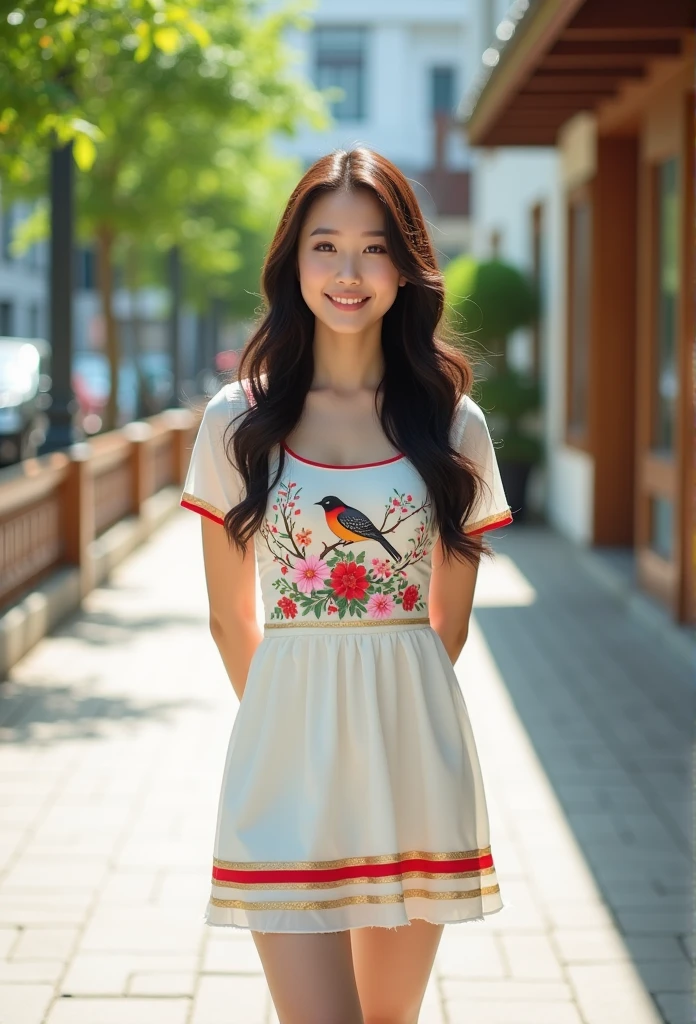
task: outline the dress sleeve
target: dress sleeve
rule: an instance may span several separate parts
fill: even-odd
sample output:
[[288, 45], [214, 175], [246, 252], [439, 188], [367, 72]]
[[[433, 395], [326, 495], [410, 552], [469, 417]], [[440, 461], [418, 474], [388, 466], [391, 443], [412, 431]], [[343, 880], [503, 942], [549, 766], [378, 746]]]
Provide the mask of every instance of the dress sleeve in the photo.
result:
[[468, 535], [478, 534], [510, 524], [513, 518], [505, 493], [492, 440], [483, 411], [469, 396], [463, 396], [455, 416], [453, 439], [453, 446], [476, 465], [483, 482], [481, 491], [464, 524], [464, 532]]
[[182, 506], [222, 524], [227, 512], [242, 500], [244, 487], [243, 479], [237, 468], [230, 463], [225, 450], [225, 430], [229, 423], [249, 406], [241, 382], [234, 382], [222, 387], [206, 406], [193, 448], [182, 495], [180, 501]]

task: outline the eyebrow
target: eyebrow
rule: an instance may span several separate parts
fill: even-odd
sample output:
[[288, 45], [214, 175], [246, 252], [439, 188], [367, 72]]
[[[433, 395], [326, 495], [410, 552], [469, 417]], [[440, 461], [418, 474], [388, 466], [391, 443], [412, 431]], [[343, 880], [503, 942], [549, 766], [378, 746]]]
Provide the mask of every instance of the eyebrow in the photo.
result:
[[[336, 229], [324, 227], [317, 227], [311, 232], [309, 237], [320, 234], [333, 235], [338, 235], [342, 232]], [[376, 237], [385, 237], [385, 232], [382, 230], [369, 230], [361, 233], [363, 236]]]

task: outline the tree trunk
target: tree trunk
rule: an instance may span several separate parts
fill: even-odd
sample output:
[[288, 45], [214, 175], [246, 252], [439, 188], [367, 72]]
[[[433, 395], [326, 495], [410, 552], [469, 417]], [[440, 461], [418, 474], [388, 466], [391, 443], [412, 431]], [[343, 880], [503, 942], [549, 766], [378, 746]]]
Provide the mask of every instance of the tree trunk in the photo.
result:
[[126, 276], [129, 295], [133, 348], [132, 354], [137, 383], [136, 415], [139, 420], [150, 413], [152, 403], [148, 392], [147, 381], [142, 366], [143, 341], [142, 336], [142, 324], [138, 299], [139, 265], [137, 244], [132, 241], [128, 248], [126, 258]]
[[105, 331], [106, 351], [110, 375], [110, 390], [104, 413], [103, 426], [109, 431], [117, 426], [118, 412], [119, 346], [118, 330], [113, 308], [113, 271], [112, 258], [114, 239], [114, 232], [110, 227], [103, 225], [97, 230], [98, 260], [98, 277]]

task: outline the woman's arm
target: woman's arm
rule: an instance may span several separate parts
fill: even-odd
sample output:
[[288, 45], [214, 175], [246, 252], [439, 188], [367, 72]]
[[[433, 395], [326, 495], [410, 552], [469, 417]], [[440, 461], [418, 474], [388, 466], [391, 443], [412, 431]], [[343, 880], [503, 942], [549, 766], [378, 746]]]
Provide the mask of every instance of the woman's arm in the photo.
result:
[[217, 522], [201, 517], [204, 563], [210, 611], [209, 618], [210, 630], [236, 695], [241, 701], [252, 656], [262, 637], [256, 618], [255, 552], [253, 543], [248, 544], [246, 556], [242, 557], [236, 546], [229, 543], [223, 526]]
[[429, 613], [431, 624], [440, 637], [453, 664], [457, 661], [467, 639], [479, 562], [475, 565], [452, 558], [449, 563], [445, 562], [440, 538], [432, 549], [432, 572], [429, 589]]

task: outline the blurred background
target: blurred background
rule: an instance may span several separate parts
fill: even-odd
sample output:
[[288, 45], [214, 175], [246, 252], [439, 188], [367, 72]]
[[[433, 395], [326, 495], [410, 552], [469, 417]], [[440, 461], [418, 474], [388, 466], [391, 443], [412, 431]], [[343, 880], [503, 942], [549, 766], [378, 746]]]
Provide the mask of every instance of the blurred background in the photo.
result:
[[[172, 567], [190, 542], [174, 513], [204, 403], [232, 374], [261, 305], [258, 282], [263, 256], [289, 192], [307, 166], [333, 148], [365, 143], [389, 157], [410, 178], [423, 209], [447, 284], [447, 320], [476, 363], [475, 397], [486, 412], [515, 522], [496, 539], [498, 568], [481, 571], [473, 639], [467, 644], [473, 677], [487, 680], [510, 751], [519, 752], [499, 786], [491, 782], [508, 892], [518, 892], [524, 953], [504, 929], [485, 953], [464, 938], [441, 969], [461, 982], [508, 979], [509, 1015], [486, 1010], [491, 990], [443, 987], [431, 998], [428, 1021], [616, 1024], [617, 1021], [691, 1023], [685, 971], [691, 954], [691, 785], [696, 620], [695, 366], [694, 271], [694, 0], [28, 0], [0, 10], [0, 737], [16, 749], [0, 762], [0, 801], [7, 799], [7, 846], [0, 849], [9, 866], [38, 816], [44, 783], [16, 788], [1, 781], [17, 768], [39, 771], [29, 740], [54, 739], [99, 716], [74, 680], [101, 680], [107, 663], [90, 659], [105, 650], [117, 661], [141, 628], [158, 644], [162, 631], [174, 652], [165, 673], [181, 680], [181, 701], [208, 639]], [[7, 928], [30, 929], [36, 906], [13, 896], [31, 883], [10, 873], [0, 878], [0, 939]], [[0, 975], [10, 1024], [44, 1020], [16, 995], [34, 968]], [[49, 1021], [140, 1021], [135, 1004], [81, 1018], [53, 1004], [49, 981]], [[490, 779], [502, 755], [486, 704], [479, 707], [484, 761], [490, 744]], [[566, 822], [593, 871], [570, 877]], [[120, 677], [153, 686], [153, 674], [133, 655]], [[88, 996], [88, 967], [71, 974], [65, 993]], [[108, 703], [104, 718], [134, 713], [131, 696]], [[125, 594], [102, 587], [123, 561]], [[217, 1022], [215, 1011], [197, 1008], [190, 1022]], [[534, 981], [539, 1003], [513, 984]], [[522, 751], [530, 738], [543, 769]], [[145, 539], [145, 562], [128, 559]]]

